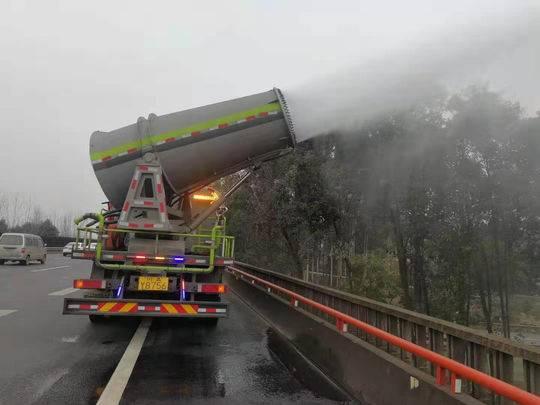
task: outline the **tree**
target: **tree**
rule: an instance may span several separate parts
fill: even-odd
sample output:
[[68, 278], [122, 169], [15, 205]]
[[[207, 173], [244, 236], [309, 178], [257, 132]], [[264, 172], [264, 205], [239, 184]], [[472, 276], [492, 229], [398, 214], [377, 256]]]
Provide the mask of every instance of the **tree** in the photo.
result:
[[[490, 333], [500, 318], [504, 336], [510, 336], [510, 300], [514, 292], [536, 293], [540, 269], [540, 118], [523, 118], [518, 104], [510, 102], [485, 87], [470, 87], [459, 94], [431, 101], [408, 111], [395, 112], [378, 118], [353, 131], [332, 134], [302, 143], [286, 158], [266, 163], [236, 196], [231, 206], [230, 228], [238, 237], [238, 254], [247, 260], [298, 276], [315, 261], [321, 273], [338, 256], [348, 278], [347, 290], [394, 302], [399, 301], [403, 306], [467, 325], [478, 307]], [[381, 281], [385, 277], [400, 288], [385, 288]], [[396, 266], [381, 266], [389, 256]]]
[[58, 237], [59, 233], [58, 229], [57, 229], [49, 219], [47, 219], [42, 222], [39, 225], [37, 230], [37, 234], [44, 238], [54, 237]]

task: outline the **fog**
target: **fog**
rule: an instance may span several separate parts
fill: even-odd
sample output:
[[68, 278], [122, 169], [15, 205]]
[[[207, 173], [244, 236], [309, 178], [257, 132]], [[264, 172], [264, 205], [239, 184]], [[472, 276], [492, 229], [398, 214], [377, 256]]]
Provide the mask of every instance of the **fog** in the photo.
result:
[[[303, 104], [306, 114], [296, 117], [302, 138], [330, 130], [339, 114], [357, 122], [389, 105], [394, 107], [415, 102], [422, 96], [435, 94], [437, 79], [431, 74], [443, 65], [446, 73], [461, 63], [458, 40], [450, 57], [445, 53], [446, 44], [428, 40], [436, 35], [459, 36], [464, 28], [502, 20], [539, 12], [537, 1], [462, 0], [435, 5], [429, 0], [364, 2], [353, 1], [245, 2], [145, 2], [129, 1], [84, 3], [68, 1], [37, 2], [14, 0], [3, 3], [0, 19], [0, 191], [5, 194], [27, 196], [47, 213], [95, 211], [104, 197], [94, 176], [88, 156], [88, 138], [94, 130], [110, 130], [132, 123], [151, 112], [162, 114], [280, 87], [290, 96], [295, 108]], [[521, 54], [523, 63], [514, 63], [514, 59], [489, 65], [475, 77], [488, 81], [512, 98], [521, 101], [531, 114], [540, 108], [540, 94], [530, 81], [538, 72], [537, 52]], [[423, 44], [434, 44], [435, 62], [416, 61], [409, 52]], [[413, 80], [400, 81], [402, 69], [418, 73]], [[392, 66], [378, 77], [380, 61]], [[526, 38], [533, 27], [526, 25], [520, 25]], [[339, 97], [353, 92], [360, 97], [353, 100]], [[513, 45], [506, 43], [496, 53], [509, 51]], [[413, 70], [410, 66], [426, 67], [427, 71]], [[432, 51], [423, 49], [420, 54], [429, 56]], [[472, 56], [476, 47], [464, 51]], [[488, 41], [488, 55], [494, 44]]]
[[[355, 66], [345, 67], [333, 73], [315, 78], [285, 90], [285, 94], [291, 111], [297, 140], [301, 141], [331, 132], [356, 133], [365, 123], [391, 113], [401, 111], [428, 104], [434, 99], [443, 97], [450, 92], [458, 92], [471, 85], [483, 85], [500, 92], [516, 101], [521, 101], [516, 96], [516, 89], [511, 82], [527, 81], [537, 84], [540, 67], [540, 16], [523, 9], [517, 8], [509, 11], [503, 20], [473, 21], [458, 31], [445, 27], [446, 31], [435, 32], [417, 43], [375, 57]], [[536, 114], [535, 105], [524, 104], [524, 114]]]

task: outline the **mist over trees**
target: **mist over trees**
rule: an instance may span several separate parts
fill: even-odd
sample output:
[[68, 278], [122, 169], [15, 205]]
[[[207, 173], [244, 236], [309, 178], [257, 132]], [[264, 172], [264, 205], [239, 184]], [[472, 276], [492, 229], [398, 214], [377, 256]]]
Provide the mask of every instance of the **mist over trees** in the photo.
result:
[[374, 120], [359, 130], [344, 134], [331, 134], [302, 143], [287, 157], [263, 165], [237, 194], [230, 206], [229, 222], [231, 233], [237, 236], [237, 258], [299, 277], [316, 262], [320, 271], [328, 272], [328, 266], [340, 266], [347, 282], [342, 287], [352, 292], [467, 325], [471, 324], [472, 308], [476, 307], [488, 331], [492, 333], [495, 321], [499, 324], [505, 337], [510, 335], [509, 297], [516, 293], [537, 294], [540, 270], [540, 117], [524, 117], [519, 105], [484, 87], [471, 87], [460, 94], [444, 97], [411, 111], [397, 113]]

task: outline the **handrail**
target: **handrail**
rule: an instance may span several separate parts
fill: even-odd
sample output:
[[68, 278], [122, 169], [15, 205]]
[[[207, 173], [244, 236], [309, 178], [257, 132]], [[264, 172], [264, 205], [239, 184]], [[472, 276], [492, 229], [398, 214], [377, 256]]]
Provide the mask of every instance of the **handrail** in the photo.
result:
[[238, 274], [260, 284], [289, 296], [291, 300], [301, 302], [317, 309], [336, 319], [341, 331], [344, 324], [349, 324], [375, 337], [385, 341], [406, 351], [422, 358], [438, 366], [438, 373], [440, 377], [446, 369], [453, 373], [452, 380], [463, 378], [480, 385], [502, 396], [521, 404], [528, 405], [540, 405], [540, 397], [493, 377], [432, 351], [375, 327], [325, 305], [319, 303], [294, 292], [241, 270], [233, 266], [226, 268], [233, 274]]
[[487, 348], [492, 349], [528, 360], [536, 363], [540, 363], [540, 350], [536, 347], [528, 346], [524, 344], [516, 342], [510, 342], [505, 338], [478, 330], [441, 319], [371, 299], [326, 286], [311, 283], [288, 275], [235, 260], [236, 264], [243, 268], [274, 277], [284, 281], [298, 285], [350, 302], [421, 325], [461, 338], [469, 342], [473, 342]]

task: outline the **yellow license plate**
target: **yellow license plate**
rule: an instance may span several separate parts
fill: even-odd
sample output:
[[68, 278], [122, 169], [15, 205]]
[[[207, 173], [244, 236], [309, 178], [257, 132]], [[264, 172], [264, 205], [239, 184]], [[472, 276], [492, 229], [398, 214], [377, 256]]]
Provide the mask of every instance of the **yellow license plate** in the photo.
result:
[[160, 277], [140, 276], [138, 280], [138, 290], [153, 291], [168, 291], [168, 277]]

